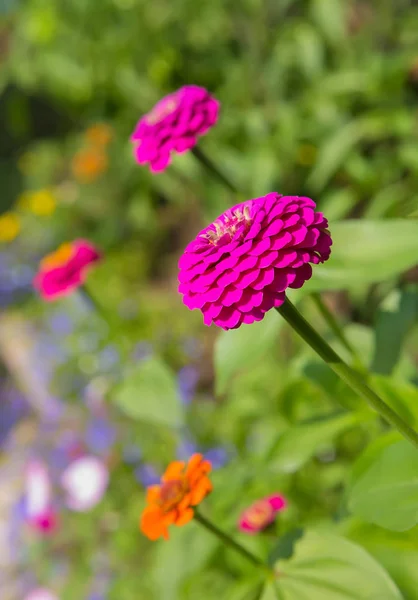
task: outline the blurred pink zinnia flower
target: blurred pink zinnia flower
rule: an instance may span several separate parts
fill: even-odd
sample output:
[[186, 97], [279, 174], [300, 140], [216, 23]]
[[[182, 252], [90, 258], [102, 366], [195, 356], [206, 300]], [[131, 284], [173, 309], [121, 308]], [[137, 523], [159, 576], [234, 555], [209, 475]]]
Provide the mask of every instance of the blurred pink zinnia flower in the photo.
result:
[[26, 488], [26, 512], [28, 523], [40, 533], [47, 534], [54, 530], [57, 525], [57, 520], [55, 512], [52, 507], [52, 493], [50, 480], [47, 468], [43, 463], [37, 460], [31, 460], [27, 468], [25, 480]]
[[134, 143], [136, 160], [140, 164], [149, 163], [151, 172], [163, 171], [171, 162], [171, 152], [183, 153], [196, 145], [198, 136], [205, 134], [217, 121], [219, 108], [219, 102], [209, 94], [205, 88], [193, 85], [186, 85], [175, 92], [161, 99], [150, 112], [143, 116], [138, 123], [130, 139]]
[[191, 309], [200, 309], [204, 316], [204, 323], [209, 326], [212, 322], [225, 330], [238, 328], [243, 322], [247, 324], [262, 320], [266, 312], [283, 304], [287, 287], [300, 288], [312, 275], [311, 263], [315, 264], [324, 262], [329, 258], [332, 241], [328, 228], [328, 222], [320, 212], [315, 212], [316, 203], [308, 197], [284, 196], [274, 192], [265, 196], [238, 204], [227, 210], [213, 223], [199, 233], [196, 239], [189, 244], [179, 262], [179, 292], [183, 294], [183, 303]]
[[83, 239], [79, 239], [69, 243], [62, 244], [55, 252], [45, 257], [41, 262], [39, 270], [34, 280], [34, 286], [45, 300], [52, 301], [56, 299], [70, 294], [85, 281], [89, 270], [101, 257], [99, 251], [89, 242]]
[[99, 459], [93, 456], [85, 456], [72, 462], [65, 470], [61, 478], [61, 484], [67, 494], [66, 502], [68, 507], [73, 510], [82, 512], [89, 510], [99, 503], [105, 493], [109, 479], [109, 473], [105, 464]]
[[287, 505], [285, 498], [279, 494], [275, 494], [259, 500], [254, 503], [243, 512], [239, 520], [239, 529], [245, 533], [255, 534], [263, 530], [274, 521], [277, 513], [285, 509]]
[[58, 600], [58, 598], [54, 593], [49, 590], [45, 588], [38, 588], [38, 589], [31, 591], [25, 598], [25, 600]]

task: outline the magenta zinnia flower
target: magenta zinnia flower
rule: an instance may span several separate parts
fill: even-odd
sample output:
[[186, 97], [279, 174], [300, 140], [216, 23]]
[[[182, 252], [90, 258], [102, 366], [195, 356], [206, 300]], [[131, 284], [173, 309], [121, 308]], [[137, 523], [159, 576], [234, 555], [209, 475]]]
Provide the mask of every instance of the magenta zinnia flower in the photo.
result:
[[101, 256], [98, 250], [89, 242], [83, 239], [79, 239], [70, 243], [63, 244], [54, 252], [46, 257], [41, 261], [39, 270], [34, 280], [34, 286], [45, 300], [51, 301], [69, 294], [85, 282], [87, 275], [93, 264], [100, 260]]
[[266, 312], [283, 304], [287, 288], [300, 288], [312, 275], [311, 263], [315, 264], [324, 262], [329, 258], [332, 241], [328, 229], [328, 222], [320, 212], [315, 212], [315, 202], [308, 197], [282, 196], [274, 192], [263, 197], [250, 200], [235, 206], [225, 212], [213, 223], [199, 233], [196, 239], [189, 244], [179, 262], [179, 292], [183, 294], [183, 302], [191, 309], [200, 309], [204, 316], [204, 323], [209, 326], [212, 322], [225, 330], [237, 328], [243, 323], [251, 323], [262, 320]]
[[138, 164], [144, 164], [149, 163], [151, 172], [163, 171], [171, 161], [171, 152], [183, 153], [196, 145], [198, 136], [205, 134], [217, 121], [219, 108], [219, 102], [204, 88], [193, 85], [187, 85], [160, 100], [151, 111], [142, 117], [136, 127], [131, 139], [135, 147], [135, 154]]
[[279, 494], [274, 494], [272, 495], [258, 500], [245, 510], [240, 517], [238, 525], [240, 530], [249, 534], [256, 534], [264, 529], [274, 522], [277, 513], [285, 509], [287, 505], [286, 499]]

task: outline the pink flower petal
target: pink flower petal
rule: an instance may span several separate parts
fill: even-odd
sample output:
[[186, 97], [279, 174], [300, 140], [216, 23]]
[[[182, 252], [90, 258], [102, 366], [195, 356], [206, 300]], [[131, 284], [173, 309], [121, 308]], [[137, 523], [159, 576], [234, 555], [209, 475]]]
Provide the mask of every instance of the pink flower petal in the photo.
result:
[[106, 491], [109, 479], [109, 474], [106, 465], [100, 460], [93, 456], [84, 456], [71, 463], [65, 470], [61, 478], [61, 484], [65, 491], [67, 496], [66, 500], [67, 506], [73, 510], [82, 512], [89, 510], [99, 503]]

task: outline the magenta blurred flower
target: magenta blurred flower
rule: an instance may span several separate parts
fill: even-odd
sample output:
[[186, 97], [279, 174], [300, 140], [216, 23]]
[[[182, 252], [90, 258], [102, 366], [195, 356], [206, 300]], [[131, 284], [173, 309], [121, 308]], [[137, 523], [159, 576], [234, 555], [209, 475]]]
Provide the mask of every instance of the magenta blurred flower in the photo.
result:
[[204, 323], [209, 326], [212, 322], [225, 330], [238, 328], [242, 323], [252, 323], [263, 319], [267, 311], [284, 303], [286, 288], [300, 288], [312, 275], [311, 263], [315, 264], [324, 262], [329, 258], [332, 241], [328, 228], [328, 222], [320, 212], [315, 212], [315, 202], [308, 197], [284, 196], [274, 193], [236, 205], [224, 213], [213, 223], [199, 233], [196, 239], [189, 244], [179, 262], [179, 292], [183, 294], [183, 302], [191, 309], [200, 309], [204, 316]]
[[239, 520], [239, 529], [245, 533], [251, 534], [255, 534], [261, 531], [274, 522], [276, 514], [286, 508], [287, 503], [284, 497], [278, 494], [274, 494], [265, 498], [258, 500], [245, 510], [242, 514]]
[[54, 252], [43, 259], [40, 264], [38, 272], [33, 281], [34, 286], [45, 300], [52, 301], [56, 299], [70, 294], [77, 288], [85, 282], [87, 275], [93, 264], [100, 260], [101, 256], [98, 250], [89, 242], [83, 239], [79, 239], [69, 243], [63, 244]]
[[36, 460], [31, 460], [27, 467], [25, 480], [26, 492], [25, 498], [26, 516], [28, 523], [39, 532], [43, 534], [51, 533], [57, 527], [57, 518], [55, 512], [52, 507], [52, 491], [50, 477], [46, 465], [40, 461]]
[[66, 500], [66, 504], [70, 509], [81, 512], [88, 511], [98, 504], [102, 498], [107, 488], [109, 480], [109, 473], [107, 467], [104, 462], [93, 456], [84, 456], [74, 461], [66, 468], [61, 477], [61, 483], [67, 495]]
[[183, 153], [196, 145], [198, 137], [206, 133], [217, 122], [219, 107], [219, 102], [209, 94], [207, 90], [201, 87], [193, 85], [186, 85], [158, 102], [152, 110], [140, 119], [131, 138], [135, 148], [136, 161], [140, 164], [149, 163], [151, 172], [162, 171], [171, 163], [171, 152]]
[[58, 596], [57, 596], [51, 591], [45, 588], [39, 588], [37, 589], [32, 591], [27, 595], [26, 595], [24, 600], [58, 600]]

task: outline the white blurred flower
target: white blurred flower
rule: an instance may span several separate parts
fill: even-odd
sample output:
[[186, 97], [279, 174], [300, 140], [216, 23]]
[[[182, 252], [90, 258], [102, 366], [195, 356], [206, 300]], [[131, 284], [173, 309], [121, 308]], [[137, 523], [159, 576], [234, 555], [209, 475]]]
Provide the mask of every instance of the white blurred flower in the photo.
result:
[[50, 510], [52, 493], [49, 475], [46, 465], [38, 460], [34, 459], [29, 462], [26, 471], [25, 483], [26, 491], [26, 512], [29, 519], [35, 519], [46, 514]]
[[107, 467], [101, 460], [93, 456], [85, 456], [72, 462], [64, 471], [61, 478], [61, 483], [67, 494], [66, 503], [69, 508], [76, 511], [86, 511], [94, 507], [102, 498], [107, 487], [109, 479], [109, 475]]
[[57, 596], [52, 592], [49, 590], [45, 588], [39, 588], [37, 589], [32, 591], [26, 596], [24, 600], [59, 600]]
[[46, 464], [36, 459], [32, 459], [29, 463], [26, 470], [25, 483], [25, 502], [26, 518], [29, 524], [38, 531], [41, 535], [47, 535], [53, 532], [57, 526], [57, 518], [52, 506], [52, 488], [48, 470]]

